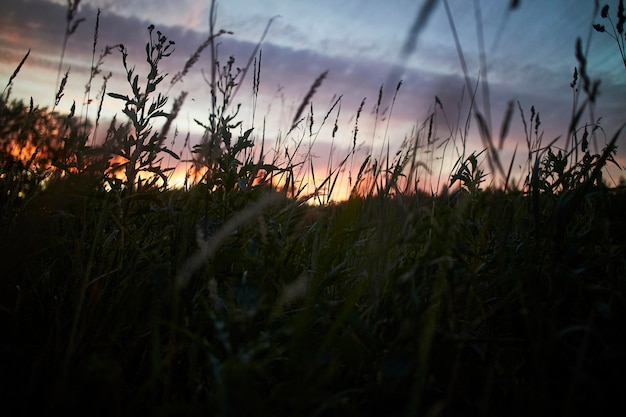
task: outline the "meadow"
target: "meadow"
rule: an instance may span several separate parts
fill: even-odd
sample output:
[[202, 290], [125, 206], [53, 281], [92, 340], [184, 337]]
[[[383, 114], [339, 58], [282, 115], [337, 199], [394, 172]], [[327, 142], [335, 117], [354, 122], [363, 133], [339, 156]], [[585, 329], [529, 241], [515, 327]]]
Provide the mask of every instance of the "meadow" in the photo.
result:
[[[121, 45], [96, 51], [97, 25], [90, 85], [98, 78], [103, 59], [121, 60], [129, 92], [106, 92], [106, 78], [98, 99], [117, 100], [125, 119], [102, 126], [98, 107], [91, 119], [75, 107], [67, 114], [11, 98], [11, 90], [30, 54], [16, 67], [0, 100], [0, 285], [0, 396], [6, 415], [68, 414], [103, 415], [205, 415], [228, 416], [261, 415], [327, 416], [374, 415], [478, 416], [493, 415], [597, 415], [625, 411], [626, 373], [626, 192], [624, 184], [611, 184], [603, 174], [609, 165], [619, 168], [615, 156], [622, 129], [609, 133], [605, 145], [594, 151], [600, 125], [585, 121], [586, 111], [595, 105], [601, 85], [589, 75], [583, 41], [575, 39], [578, 66], [571, 80], [575, 112], [563, 122], [569, 136], [561, 142], [544, 143], [539, 112], [514, 104], [503, 121], [498, 138], [489, 131], [477, 106], [466, 118], [480, 127], [485, 148], [466, 150], [466, 136], [450, 138], [462, 152], [448, 178], [437, 178], [440, 166], [426, 151], [437, 144], [431, 115], [397, 153], [372, 154], [354, 164], [352, 154], [339, 155], [323, 176], [298, 148], [272, 153], [256, 131], [244, 130], [232, 98], [245, 71], [254, 78], [256, 91], [260, 61], [256, 56], [242, 72], [232, 60], [220, 60], [213, 47], [220, 35], [211, 16], [211, 34], [173, 81], [186, 76], [203, 54], [212, 55], [210, 117], [198, 122], [205, 132], [199, 144], [190, 145], [193, 157], [183, 185], [171, 186], [173, 168], [164, 163], [182, 157], [167, 146], [175, 133], [171, 128], [186, 95], [167, 99], [165, 77], [158, 66], [171, 55], [174, 43], [153, 26], [148, 27], [145, 55], [134, 56]], [[499, 145], [506, 139], [512, 111], [524, 119], [526, 144], [522, 175], [512, 175], [514, 161], [502, 161]], [[613, 36], [624, 63], [624, 6], [597, 7], [599, 36]], [[326, 74], [320, 74], [294, 115], [291, 133], [313, 131], [312, 101]], [[349, 195], [333, 198], [343, 167], [353, 163]], [[66, 40], [79, 24], [76, 1], [68, 3]], [[438, 193], [425, 186], [428, 172], [445, 186]], [[67, 73], [59, 73], [57, 104], [62, 100]], [[138, 74], [132, 62], [146, 60], [148, 73]]]

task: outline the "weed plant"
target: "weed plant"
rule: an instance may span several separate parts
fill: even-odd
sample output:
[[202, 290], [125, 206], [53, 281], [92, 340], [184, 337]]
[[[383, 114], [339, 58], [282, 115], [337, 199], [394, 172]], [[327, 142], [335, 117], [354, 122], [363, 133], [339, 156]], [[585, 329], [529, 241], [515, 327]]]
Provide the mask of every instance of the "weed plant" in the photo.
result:
[[[466, 150], [467, 129], [454, 128], [461, 136], [439, 137], [433, 125], [445, 112], [437, 98], [434, 110], [394, 156], [385, 144], [380, 153], [355, 162], [359, 108], [350, 152], [329, 162], [325, 177], [319, 178], [309, 153], [286, 147], [271, 155], [253, 128], [245, 130], [234, 99], [251, 66], [255, 98], [261, 71], [260, 44], [245, 68], [237, 69], [233, 58], [221, 62], [214, 41], [229, 32], [215, 30], [215, 3], [211, 4], [210, 35], [171, 83], [184, 78], [207, 47], [211, 53], [211, 103], [201, 142], [194, 146], [184, 188], [170, 187], [171, 169], [163, 157], [181, 158], [167, 146], [171, 125], [186, 96], [182, 93], [167, 111], [168, 93], [159, 90], [166, 77], [159, 65], [174, 52], [175, 43], [150, 25], [145, 53], [150, 72], [142, 79], [130, 62], [131, 52], [122, 45], [106, 46], [96, 59], [98, 23], [94, 35], [92, 69], [81, 114], [57, 112], [11, 99], [11, 87], [29, 52], [11, 77], [0, 101], [1, 288], [0, 297], [2, 399], [7, 415], [58, 413], [102, 415], [343, 415], [594, 415], [626, 411], [622, 398], [626, 385], [625, 219], [626, 197], [622, 186], [608, 185], [602, 172], [614, 159], [621, 130], [615, 131], [601, 150], [593, 150], [601, 125], [581, 121], [598, 97], [599, 82], [590, 78], [583, 41], [577, 40], [577, 66], [573, 77], [574, 109], [564, 147], [543, 143], [539, 110], [532, 106], [529, 118], [517, 102], [526, 137], [527, 155], [519, 181], [511, 176], [516, 153], [508, 164], [499, 158], [516, 106], [509, 104], [498, 140], [492, 137], [488, 112], [472, 106], [471, 114], [482, 134], [484, 150]], [[105, 91], [110, 74], [104, 74], [95, 124], [88, 120], [91, 87], [106, 57], [120, 52], [130, 93]], [[421, 186], [440, 169], [432, 156], [434, 149], [458, 149], [458, 159], [440, 194]], [[611, 26], [594, 25], [595, 30], [613, 37], [623, 58], [625, 9], [619, 0], [615, 25], [607, 5], [595, 12]], [[295, 116], [288, 136], [307, 124], [311, 144], [315, 141], [312, 100], [326, 73], [315, 80]], [[102, 142], [95, 141], [104, 97], [120, 100], [127, 122], [112, 121]], [[348, 199], [340, 203], [331, 201], [343, 171], [358, 166]], [[69, 2], [65, 43], [76, 27], [77, 2]], [[337, 100], [320, 123], [327, 123], [341, 105]], [[60, 81], [55, 104], [62, 99], [65, 82]]]

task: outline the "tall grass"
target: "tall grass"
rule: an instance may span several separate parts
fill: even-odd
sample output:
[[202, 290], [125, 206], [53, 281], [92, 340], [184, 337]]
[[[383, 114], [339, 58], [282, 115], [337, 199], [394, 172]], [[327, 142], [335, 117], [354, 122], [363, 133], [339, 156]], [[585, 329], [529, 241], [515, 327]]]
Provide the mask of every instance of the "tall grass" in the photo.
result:
[[[3, 92], [0, 109], [2, 149], [0, 170], [2, 286], [0, 312], [3, 333], [1, 391], [10, 415], [30, 415], [43, 412], [130, 415], [585, 415], [620, 410], [626, 369], [624, 249], [624, 189], [607, 185], [602, 175], [607, 164], [613, 163], [621, 128], [599, 150], [592, 147], [597, 124], [580, 121], [597, 100], [599, 83], [590, 77], [582, 41], [576, 43], [577, 66], [571, 85], [575, 99], [565, 147], [544, 143], [539, 110], [518, 105], [527, 147], [520, 180], [512, 180], [517, 151], [508, 165], [499, 157], [516, 107], [512, 101], [502, 120], [499, 137], [494, 137], [487, 106], [479, 111], [469, 84], [466, 89], [472, 103], [464, 125], [458, 120], [447, 138], [438, 132], [438, 118], [449, 120], [438, 97], [428, 115], [394, 154], [386, 126], [383, 146], [359, 160], [356, 152], [363, 101], [356, 111], [350, 150], [344, 155], [330, 154], [324, 174], [314, 169], [311, 149], [325, 124], [334, 122], [331, 139], [335, 136], [342, 104], [340, 96], [315, 126], [313, 101], [326, 73], [314, 80], [274, 153], [254, 125], [245, 129], [235, 99], [252, 65], [254, 100], [261, 75], [261, 41], [243, 70], [219, 55], [214, 41], [230, 32], [216, 30], [216, 9], [212, 1], [210, 34], [169, 85], [187, 75], [206, 49], [211, 55], [209, 120], [195, 120], [205, 131], [200, 143], [193, 145], [185, 188], [170, 187], [171, 167], [164, 164], [165, 157], [181, 158], [166, 145], [177, 135], [170, 128], [185, 97], [183, 92], [169, 107], [160, 65], [173, 53], [174, 43], [150, 25], [146, 45], [147, 75], [137, 74], [131, 63], [132, 52], [122, 45], [106, 46], [96, 60], [98, 23], [94, 35], [92, 67], [80, 118], [10, 100], [10, 89], [30, 54], [26, 54]], [[104, 75], [95, 125], [88, 122], [91, 85], [103, 61], [118, 50], [130, 92], [107, 92], [108, 73]], [[95, 141], [103, 99], [118, 99], [128, 122], [112, 121], [102, 144]], [[434, 151], [455, 152], [457, 159], [449, 178], [442, 178], [443, 164]], [[468, 130], [473, 119], [482, 135], [484, 149], [467, 149]], [[338, 185], [347, 174], [351, 192], [345, 201], [334, 202]], [[622, 50], [623, 7], [621, 0], [613, 36]], [[383, 92], [382, 86], [375, 110], [377, 124]], [[608, 19], [608, 8], [597, 8], [601, 18]], [[77, 16], [68, 12], [68, 29]]]

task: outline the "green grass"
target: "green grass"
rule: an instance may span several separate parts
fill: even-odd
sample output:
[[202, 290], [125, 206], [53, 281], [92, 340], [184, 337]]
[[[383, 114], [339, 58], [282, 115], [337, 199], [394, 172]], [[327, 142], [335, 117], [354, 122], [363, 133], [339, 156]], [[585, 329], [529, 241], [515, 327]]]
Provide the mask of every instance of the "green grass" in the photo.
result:
[[[121, 100], [129, 123], [111, 123], [104, 144], [89, 141], [100, 123], [10, 100], [10, 87], [20, 69], [11, 78], [1, 100], [0, 219], [0, 284], [0, 390], [7, 415], [35, 415], [49, 412], [92, 415], [431, 415], [598, 415], [613, 409], [624, 410], [626, 364], [625, 189], [606, 185], [601, 172], [613, 161], [620, 132], [615, 132], [599, 154], [589, 150], [588, 136], [595, 127], [580, 122], [581, 115], [595, 100], [594, 84], [585, 71], [585, 54], [578, 48], [579, 69], [572, 85], [576, 100], [566, 148], [542, 144], [539, 115], [534, 109], [525, 121], [527, 145], [526, 176], [516, 182], [490, 136], [485, 150], [465, 150], [465, 138], [449, 138], [461, 152], [444, 193], [418, 191], [425, 172], [438, 172], [434, 161], [420, 159], [435, 142], [431, 116], [397, 155], [371, 156], [361, 162], [342, 155], [315, 184], [319, 193], [308, 194], [299, 187], [312, 160], [295, 160], [298, 150], [288, 150], [286, 158], [267, 158], [253, 131], [244, 131], [230, 100], [243, 73], [216, 59], [210, 79], [218, 84], [202, 142], [194, 148], [194, 161], [201, 175], [191, 172], [186, 188], [172, 189], [163, 157], [179, 157], [165, 146], [171, 136], [167, 127], [154, 128], [157, 119], [169, 126], [184, 95], [166, 112], [158, 62], [168, 57], [168, 39], [151, 26], [148, 45], [150, 73], [136, 82], [128, 50], [118, 46], [132, 94], [115, 93], [110, 96]], [[331, 202], [333, 186], [346, 165], [359, 167], [349, 200]], [[308, 123], [313, 115], [302, 117], [324, 75], [314, 82], [292, 124]], [[31, 146], [37, 150], [33, 157], [19, 158], [14, 151]], [[623, 7], [614, 32], [623, 37]], [[179, 76], [184, 76], [198, 59], [194, 56]], [[197, 51], [212, 47], [213, 28], [208, 41]], [[72, 35], [73, 13], [66, 34]]]

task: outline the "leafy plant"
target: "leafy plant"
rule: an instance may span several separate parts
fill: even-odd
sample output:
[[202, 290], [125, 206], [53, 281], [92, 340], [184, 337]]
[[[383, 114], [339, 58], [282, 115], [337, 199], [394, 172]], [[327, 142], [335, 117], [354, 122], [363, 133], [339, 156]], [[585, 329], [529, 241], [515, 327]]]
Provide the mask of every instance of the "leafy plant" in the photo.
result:
[[215, 84], [211, 89], [211, 93], [214, 98], [213, 102], [217, 103], [206, 124], [196, 119], [196, 123], [205, 129], [201, 142], [193, 147], [195, 170], [201, 174], [200, 182], [211, 196], [211, 201], [219, 203], [226, 212], [222, 212], [222, 216], [250, 200], [250, 197], [245, 197], [236, 204], [231, 196], [242, 194], [253, 195], [254, 191], [274, 187], [270, 179], [281, 170], [275, 164], [263, 162], [263, 148], [256, 162], [254, 158], [254, 143], [252, 139], [253, 127], [237, 134], [237, 130], [242, 130], [243, 121], [238, 120], [240, 105], [231, 110], [233, 97], [242, 76], [242, 70], [234, 67], [235, 60], [231, 56], [223, 67], [218, 60], [214, 64], [214, 69], [217, 75]]
[[456, 172], [451, 176], [450, 183], [450, 188], [457, 182], [461, 182], [461, 186], [465, 188], [471, 194], [475, 194], [481, 190], [480, 184], [484, 182], [487, 175], [479, 166], [478, 158], [482, 153], [477, 154], [474, 152], [468, 156], [466, 160], [461, 162], [459, 167]]
[[[124, 169], [124, 186], [130, 194], [143, 189], [149, 189], [157, 186], [163, 189], [167, 188], [168, 179], [167, 172], [172, 171], [171, 167], [164, 168], [160, 164], [162, 160], [161, 153], [165, 153], [179, 161], [179, 156], [164, 145], [164, 141], [167, 134], [168, 122], [162, 132], [154, 131], [153, 123], [155, 119], [164, 118], [169, 122], [174, 119], [183, 102], [185, 97], [184, 93], [175, 101], [172, 112], [168, 113], [163, 110], [169, 99], [160, 93], [154, 98], [158, 85], [167, 77], [159, 71], [159, 64], [161, 60], [170, 56], [173, 52], [175, 43], [158, 31], [154, 34], [155, 27], [151, 24], [148, 28], [149, 36], [149, 41], [146, 45], [146, 59], [150, 67], [143, 89], [139, 84], [139, 75], [135, 73], [135, 67], [130, 68], [127, 61], [128, 52], [123, 45], [119, 45], [119, 50], [122, 55], [122, 61], [126, 74], [126, 79], [132, 90], [131, 96], [117, 93], [107, 93], [110, 97], [123, 101], [124, 105], [123, 113], [127, 116], [131, 124], [131, 129], [127, 132], [118, 130], [117, 133], [123, 132], [116, 154], [122, 158], [122, 162], [114, 162], [111, 167], [113, 171]], [[142, 172], [148, 174], [148, 178], [140, 178]]]

